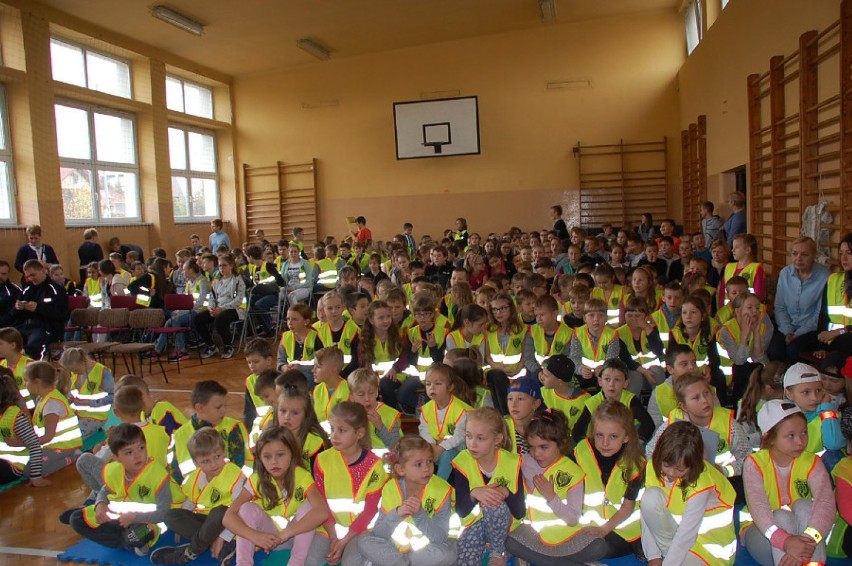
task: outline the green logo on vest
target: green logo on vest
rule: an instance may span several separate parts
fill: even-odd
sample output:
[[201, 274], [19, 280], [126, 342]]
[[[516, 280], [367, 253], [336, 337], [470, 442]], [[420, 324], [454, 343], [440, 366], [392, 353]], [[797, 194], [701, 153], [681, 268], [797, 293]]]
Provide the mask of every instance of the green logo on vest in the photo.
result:
[[706, 358], [708, 351], [708, 344], [704, 344], [706, 343], [701, 342], [698, 347], [698, 351], [699, 357], [700, 355], [702, 359]]
[[93, 392], [97, 390], [97, 386], [94, 381], [88, 380], [87, 380], [84, 385], [84, 390], [87, 394], [91, 395]]
[[0, 436], [4, 439], [10, 438], [12, 437], [12, 433], [11, 429], [4, 427], [0, 429]]
[[579, 414], [580, 410], [578, 407], [571, 407], [569, 410], [570, 416], [575, 416]]
[[571, 480], [574, 479], [572, 475], [568, 473], [563, 471], [558, 471], [555, 478], [556, 488], [564, 488], [570, 485]]
[[300, 502], [304, 501], [305, 498], [304, 493], [304, 489], [301, 487], [297, 487], [294, 494], [294, 497], [296, 501]]
[[726, 439], [720, 439], [718, 444], [717, 453], [721, 453], [727, 450], [728, 447]]
[[522, 339], [519, 337], [512, 339], [512, 344], [514, 348], [519, 348], [521, 344]]
[[492, 479], [492, 484], [508, 488], [508, 479], [507, 479], [503, 477], [497, 477]]
[[617, 297], [612, 297], [610, 300], [610, 306], [613, 307], [617, 306], [619, 302]]
[[312, 357], [314, 354], [314, 348], [305, 346], [305, 356], [308, 357]]
[[449, 423], [447, 427], [447, 431], [450, 436], [454, 435], [455, 429], [455, 424], [453, 423]]
[[370, 477], [368, 481], [368, 485], [371, 485], [378, 482], [379, 478], [378, 472], [374, 471], [373, 471], [370, 476]]
[[435, 506], [436, 502], [434, 498], [428, 497], [424, 503], [423, 508], [427, 513], [430, 517], [435, 511]]
[[351, 341], [348, 339], [344, 338], [342, 341], [342, 347], [344, 350], [348, 350], [351, 346]]
[[796, 479], [794, 483], [796, 491], [799, 497], [803, 499], [811, 497], [811, 491], [808, 484], [806, 480]]
[[144, 485], [140, 485], [137, 490], [139, 497], [143, 499], [147, 498], [150, 494], [151, 491], [150, 488]]
[[561, 352], [564, 348], [565, 344], [560, 342], [554, 342], [552, 347], [550, 351], [558, 353]]
[[217, 488], [213, 488], [211, 492], [210, 499], [211, 503], [215, 506], [221, 499], [222, 495], [220, 491]]

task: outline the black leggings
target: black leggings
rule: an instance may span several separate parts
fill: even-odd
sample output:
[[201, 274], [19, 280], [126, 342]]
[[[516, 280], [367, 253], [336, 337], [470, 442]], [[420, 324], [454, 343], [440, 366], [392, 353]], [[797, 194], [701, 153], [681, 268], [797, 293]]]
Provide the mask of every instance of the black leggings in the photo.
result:
[[0, 486], [18, 481], [22, 476], [10, 463], [4, 460], [0, 460]]
[[203, 311], [195, 316], [193, 323], [198, 334], [206, 345], [213, 345], [213, 339], [211, 329], [211, 323], [222, 340], [224, 346], [230, 346], [232, 342], [232, 333], [230, 328], [230, 324], [240, 319], [236, 309], [228, 309], [221, 312], [218, 316], [214, 317], [207, 311]]

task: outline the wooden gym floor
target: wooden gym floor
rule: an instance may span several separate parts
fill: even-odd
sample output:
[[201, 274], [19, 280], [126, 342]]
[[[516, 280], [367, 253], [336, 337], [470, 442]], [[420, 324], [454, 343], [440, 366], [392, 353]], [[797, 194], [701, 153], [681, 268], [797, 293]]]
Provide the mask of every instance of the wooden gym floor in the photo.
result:
[[[68, 467], [49, 477], [53, 485], [47, 488], [32, 488], [22, 483], [0, 494], [0, 563], [4, 566], [51, 566], [64, 564], [55, 557], [80, 539], [69, 526], [61, 524], [58, 519], [59, 514], [66, 509], [80, 505], [88, 495], [89, 489], [84, 486], [74, 467]], [[249, 372], [243, 356], [238, 353], [232, 360], [210, 358], [200, 365], [197, 357], [181, 363], [181, 374], [177, 373], [176, 365], [163, 362], [170, 382], [166, 385], [156, 363], [149, 374], [146, 362], [144, 376], [155, 398], [170, 401], [190, 415], [190, 392], [195, 382], [206, 379], [216, 379], [228, 389], [227, 414], [241, 420], [244, 406], [244, 380]], [[124, 375], [127, 371], [119, 359], [117, 371], [118, 376]]]

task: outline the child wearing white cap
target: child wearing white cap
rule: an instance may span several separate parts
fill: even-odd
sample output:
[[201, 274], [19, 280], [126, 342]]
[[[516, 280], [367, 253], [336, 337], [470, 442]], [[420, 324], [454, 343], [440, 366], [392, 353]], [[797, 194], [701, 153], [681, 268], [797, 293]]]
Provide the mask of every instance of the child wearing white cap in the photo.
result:
[[[836, 406], [830, 401], [830, 397], [823, 388], [821, 376], [818, 370], [804, 363], [796, 363], [785, 372], [784, 379], [785, 396], [799, 407], [807, 421], [808, 442], [806, 450], [821, 456], [827, 451], [836, 451], [845, 447], [846, 442], [840, 430], [838, 415]], [[765, 435], [766, 430], [760, 427]], [[832, 459], [836, 462], [837, 458]]]
[[806, 450], [808, 443], [808, 423], [802, 410], [793, 403], [778, 399], [767, 401], [758, 413], [758, 426], [763, 432], [762, 450], [747, 457], [743, 473], [747, 506], [741, 513], [741, 539], [752, 557], [763, 566], [772, 566], [782, 564], [825, 563], [826, 557], [825, 539], [833, 526], [835, 514], [835, 499], [828, 473], [815, 454]]

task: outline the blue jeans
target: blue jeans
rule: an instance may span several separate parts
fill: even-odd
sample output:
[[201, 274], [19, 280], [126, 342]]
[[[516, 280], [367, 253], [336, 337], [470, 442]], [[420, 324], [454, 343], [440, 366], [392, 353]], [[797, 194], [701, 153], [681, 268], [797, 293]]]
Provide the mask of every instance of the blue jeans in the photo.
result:
[[382, 378], [379, 383], [381, 395], [384, 402], [393, 408], [398, 410], [407, 414], [416, 414], [418, 407], [418, 390], [422, 388], [422, 384], [418, 377], [412, 376], [407, 376], [403, 382], [395, 381], [389, 378]]
[[444, 480], [448, 480], [449, 477], [452, 470], [451, 462], [461, 451], [457, 448], [446, 450], [441, 454], [437, 463], [437, 475]]
[[[194, 313], [191, 311], [181, 311], [168, 320], [165, 325], [167, 327], [191, 327]], [[180, 332], [175, 334], [175, 351], [185, 351], [186, 347], [185, 345], [186, 341], [185, 332]], [[168, 334], [159, 334], [156, 343], [155, 348], [157, 352], [162, 353], [165, 351], [168, 341]]]

